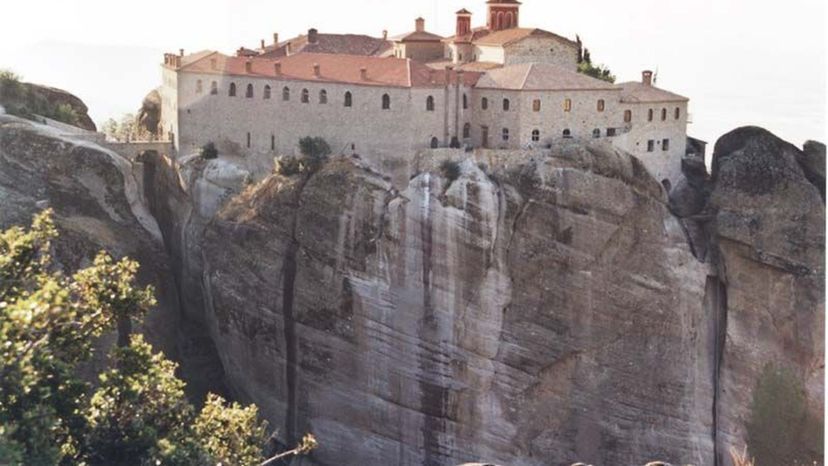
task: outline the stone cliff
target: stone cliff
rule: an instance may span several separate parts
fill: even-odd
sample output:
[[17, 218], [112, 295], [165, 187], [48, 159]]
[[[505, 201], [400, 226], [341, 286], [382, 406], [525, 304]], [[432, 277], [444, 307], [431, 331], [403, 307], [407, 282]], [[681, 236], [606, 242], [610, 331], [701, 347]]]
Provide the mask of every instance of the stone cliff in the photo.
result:
[[[358, 158], [335, 158], [313, 175], [251, 177], [241, 160], [173, 159], [147, 152], [130, 168], [118, 155], [90, 145], [59, 138], [17, 118], [0, 116], [0, 226], [27, 222], [33, 212], [46, 205], [54, 207], [63, 236], [56, 255], [69, 267], [87, 261], [100, 246], [138, 258], [147, 281], [159, 287], [161, 303], [144, 330], [182, 363], [195, 395], [211, 388], [259, 405], [284, 444], [311, 430], [322, 444], [312, 457], [317, 465], [452, 465], [470, 460], [507, 465], [642, 464], [656, 459], [681, 464], [728, 464], [727, 449], [764, 440], [753, 421], [766, 407], [756, 401], [769, 364], [784, 369], [805, 400], [807, 417], [822, 419], [824, 210], [813, 146], [803, 152], [760, 129], [740, 129], [723, 137], [716, 146], [712, 175], [692, 160], [686, 163], [687, 178], [668, 196], [636, 159], [604, 146], [576, 146], [496, 164], [479, 154], [447, 153], [460, 166], [457, 174], [439, 168], [439, 160], [418, 156], [401, 170], [380, 173]], [[819, 448], [804, 441], [799, 450]]]

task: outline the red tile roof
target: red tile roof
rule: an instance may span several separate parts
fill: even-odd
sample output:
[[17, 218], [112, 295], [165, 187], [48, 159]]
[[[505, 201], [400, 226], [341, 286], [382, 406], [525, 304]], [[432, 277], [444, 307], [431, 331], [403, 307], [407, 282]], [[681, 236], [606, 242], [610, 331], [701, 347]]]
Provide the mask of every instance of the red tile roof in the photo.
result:
[[621, 101], [628, 103], [646, 103], [669, 102], [680, 102], [689, 101], [688, 98], [656, 87], [651, 85], [647, 85], [641, 82], [635, 81], [631, 82], [618, 83], [616, 87], [622, 88]]
[[442, 42], [447, 42], [468, 43], [476, 41], [488, 35], [491, 31], [486, 27], [479, 27], [471, 29], [473, 30], [468, 33], [461, 36], [456, 36], [456, 35], [445, 38]]
[[[184, 72], [211, 74], [223, 74], [237, 76], [266, 77], [293, 80], [344, 83], [373, 86], [406, 87], [438, 87], [446, 84], [445, 71], [431, 69], [424, 64], [415, 61], [390, 57], [373, 57], [352, 55], [330, 54], [302, 53], [276, 59], [258, 57], [248, 58], [227, 56], [215, 52], [179, 68]], [[480, 73], [472, 72], [464, 72], [464, 85], [473, 86], [480, 77]], [[320, 68], [320, 77], [315, 77], [314, 66], [318, 64]], [[367, 69], [367, 79], [363, 80], [361, 76], [361, 68]], [[280, 63], [281, 70], [278, 76], [275, 71], [274, 63]], [[450, 73], [449, 82], [456, 82], [456, 73]], [[249, 61], [250, 71], [246, 70]], [[215, 69], [212, 64], [215, 58]]]
[[543, 37], [554, 38], [572, 47], [578, 47], [577, 43], [564, 37], [545, 30], [534, 28], [511, 28], [490, 33], [482, 38], [474, 42], [478, 45], [488, 45], [505, 46], [525, 39], [529, 37]]
[[267, 46], [260, 56], [266, 58], [276, 58], [286, 56], [287, 43], [290, 43], [291, 54], [302, 52], [356, 55], [373, 56], [380, 56], [394, 45], [390, 41], [365, 35], [351, 34], [336, 34], [318, 33], [316, 43], [308, 43], [308, 35], [301, 35], [275, 45]]

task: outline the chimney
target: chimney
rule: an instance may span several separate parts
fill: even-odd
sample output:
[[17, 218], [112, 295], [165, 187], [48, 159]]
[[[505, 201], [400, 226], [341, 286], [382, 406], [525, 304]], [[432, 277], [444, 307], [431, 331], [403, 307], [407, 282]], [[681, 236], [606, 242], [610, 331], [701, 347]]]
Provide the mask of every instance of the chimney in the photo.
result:
[[279, 40], [279, 34], [277, 33], [273, 33], [273, 43], [274, 45], [278, 44]]
[[368, 71], [366, 67], [362, 67], [361, 66], [360, 71], [361, 80], [366, 81], [368, 80]]
[[383, 40], [387, 40], [388, 36], [388, 32], [387, 30], [383, 30], [382, 32], [382, 36]]
[[252, 73], [252, 61], [248, 59], [245, 63], [245, 71], [248, 73]]
[[290, 55], [291, 53], [291, 43], [289, 42], [287, 42], [285, 46], [285, 55]]
[[261, 49], [265, 49], [265, 40], [263, 39], [261, 39], [260, 43], [260, 47]]
[[308, 35], [307, 33], [308, 41], [309, 43], [313, 44], [317, 43], [318, 39], [318, 33], [317, 29], [313, 28], [312, 28], [308, 30]]
[[180, 49], [179, 50], [179, 56], [182, 57], [184, 56], [184, 49], [182, 48]]
[[280, 75], [281, 75], [282, 70], [281, 69], [281, 63], [277, 61], [277, 62], [274, 63], [274, 71], [277, 76]]
[[313, 70], [314, 76], [318, 78], [321, 77], [321, 69], [319, 64], [318, 63], [314, 63], [313, 66]]
[[644, 70], [642, 73], [642, 82], [644, 85], [651, 86], [652, 82], [653, 72], [649, 70]]
[[462, 9], [456, 12], [456, 35], [459, 37], [468, 34], [471, 30], [471, 12], [465, 9]]
[[425, 20], [421, 17], [420, 17], [415, 20], [415, 31], [418, 32], [424, 32], [425, 30]]

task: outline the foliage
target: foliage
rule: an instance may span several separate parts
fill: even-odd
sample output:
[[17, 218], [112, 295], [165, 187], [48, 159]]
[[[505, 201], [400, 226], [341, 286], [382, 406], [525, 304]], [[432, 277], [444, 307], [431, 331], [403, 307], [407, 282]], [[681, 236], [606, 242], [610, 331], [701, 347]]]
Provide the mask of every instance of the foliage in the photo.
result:
[[615, 75], [613, 75], [609, 68], [604, 65], [594, 65], [588, 61], [584, 61], [578, 64], [578, 72], [592, 77], [598, 79], [612, 83], [614, 83], [616, 79]]
[[7, 112], [14, 115], [33, 120], [37, 120], [38, 115], [72, 125], [77, 125], [81, 118], [76, 109], [67, 103], [53, 103], [35, 86], [23, 83], [20, 76], [9, 70], [0, 70], [0, 101], [5, 107]]
[[125, 113], [118, 121], [110, 117], [102, 126], [102, 130], [109, 139], [122, 142], [127, 142], [139, 140], [150, 140], [150, 134], [140, 123], [137, 117], [131, 113]]
[[12, 99], [21, 97], [25, 91], [25, 89], [21, 81], [21, 77], [12, 71], [3, 69], [4, 70], [0, 70], [0, 98], [8, 99]]
[[[138, 265], [129, 259], [116, 260], [101, 252], [90, 266], [69, 277], [53, 270], [49, 250], [57, 234], [49, 210], [36, 216], [29, 231], [16, 227], [0, 232], [0, 341], [5, 342], [0, 349], [0, 464], [41, 466], [62, 464], [101, 465], [213, 465], [219, 462], [226, 465], [253, 465], [261, 459], [265, 425], [257, 420], [257, 408], [226, 404], [219, 396], [210, 396], [200, 415], [184, 396], [184, 383], [175, 377], [176, 365], [151, 349], [140, 336], [131, 336], [122, 323], [141, 318], [154, 303], [151, 289], [135, 287]], [[102, 334], [116, 328], [127, 331], [121, 344], [112, 351], [112, 367], [99, 375], [99, 385], [94, 389], [78, 375], [79, 364], [89, 361], [95, 349], [94, 343]]]
[[754, 390], [750, 416], [746, 424], [748, 445], [751, 456], [755, 458], [755, 466], [770, 466], [783, 464], [794, 465], [808, 465], [822, 459], [823, 421], [815, 417], [808, 408], [801, 380], [790, 370], [772, 365], [767, 365], [761, 374]]
[[441, 162], [439, 167], [441, 174], [444, 178], [448, 180], [448, 185], [449, 185], [458, 179], [461, 173], [460, 165], [457, 162], [449, 160], [445, 160]]
[[579, 48], [578, 53], [578, 72], [589, 76], [598, 79], [613, 83], [615, 82], [616, 77], [606, 65], [593, 65], [589, 49], [583, 47], [579, 36], [577, 42]]
[[312, 172], [317, 171], [326, 161], [331, 152], [331, 149], [327, 142], [321, 137], [304, 137], [299, 140], [300, 151], [304, 158], [302, 162], [306, 169]]
[[261, 466], [266, 466], [276, 464], [275, 461], [292, 456], [301, 456], [310, 454], [318, 446], [318, 442], [312, 434], [308, 433], [301, 440], [299, 445], [295, 448], [278, 454], [270, 458], [261, 464]]
[[194, 429], [197, 438], [203, 439], [203, 444], [207, 453], [213, 458], [223, 464], [234, 465], [251, 465], [261, 461], [261, 447], [264, 443], [266, 438], [264, 426], [257, 421], [258, 411], [254, 405], [243, 407], [235, 402], [228, 404], [219, 396], [210, 393], [194, 424]]
[[200, 155], [204, 160], [216, 159], [218, 156], [218, 150], [213, 142], [209, 142], [203, 146], [200, 151]]

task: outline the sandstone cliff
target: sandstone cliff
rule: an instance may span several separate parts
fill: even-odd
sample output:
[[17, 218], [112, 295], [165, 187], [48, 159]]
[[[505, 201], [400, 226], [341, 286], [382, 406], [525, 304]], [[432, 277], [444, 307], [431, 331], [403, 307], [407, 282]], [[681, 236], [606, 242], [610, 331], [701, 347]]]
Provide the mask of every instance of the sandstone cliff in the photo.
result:
[[[46, 205], [54, 207], [63, 236], [56, 255], [69, 268], [85, 262], [101, 247], [135, 257], [144, 265], [142, 279], [159, 287], [161, 303], [144, 330], [181, 362], [196, 394], [212, 388], [259, 405], [284, 444], [312, 430], [322, 445], [312, 458], [317, 465], [452, 465], [470, 460], [507, 465], [558, 465], [582, 461], [597, 465], [640, 464], [657, 459], [679, 464], [727, 464], [727, 448], [765, 439], [752, 422], [776, 407], [763, 404], [768, 367], [781, 368], [805, 402], [804, 420], [822, 419], [824, 210], [813, 146], [803, 152], [756, 128], [740, 129], [722, 138], [715, 149], [713, 174], [691, 159], [685, 164], [687, 178], [668, 196], [636, 159], [604, 146], [576, 146], [497, 163], [457, 151], [443, 154], [459, 163], [459, 176], [439, 168], [439, 160], [418, 156], [399, 170], [379, 173], [357, 158], [335, 158], [313, 176], [266, 176], [254, 185], [241, 160], [174, 159], [147, 152], [134, 165], [99, 147], [61, 138], [22, 120], [0, 115], [0, 226], [27, 222], [33, 212]], [[809, 454], [816, 446], [807, 439], [794, 445]]]

